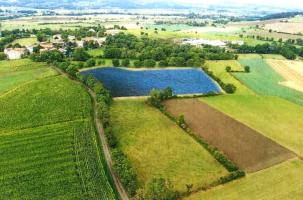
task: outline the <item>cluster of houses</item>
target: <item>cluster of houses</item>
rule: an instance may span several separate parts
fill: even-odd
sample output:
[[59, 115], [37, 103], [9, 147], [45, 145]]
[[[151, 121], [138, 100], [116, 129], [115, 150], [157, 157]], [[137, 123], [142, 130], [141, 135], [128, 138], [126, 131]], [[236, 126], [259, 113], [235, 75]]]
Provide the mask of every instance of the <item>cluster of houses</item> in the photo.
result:
[[187, 44], [202, 48], [205, 45], [207, 45], [219, 47], [225, 47], [229, 44], [234, 44], [243, 45], [244, 43], [244, 41], [229, 41], [215, 40], [197, 39], [192, 39], [184, 38], [186, 39], [181, 39], [181, 44]]
[[[51, 39], [47, 42], [39, 42], [41, 43], [34, 45], [36, 46], [40, 45], [40, 52], [55, 50], [57, 50], [63, 53], [65, 53], [65, 46], [66, 42], [62, 38], [61, 34], [56, 34], [58, 35], [53, 35]], [[9, 60], [17, 59], [21, 59], [24, 55], [32, 54], [34, 50], [34, 46], [32, 45], [20, 48], [5, 48], [4, 52]], [[88, 42], [92, 41], [96, 43], [100, 46], [102, 46], [106, 40], [106, 37], [90, 37], [82, 38], [81, 40], [77, 40], [75, 36], [69, 35], [68, 38], [68, 42], [74, 42], [78, 48], [83, 48], [86, 42]], [[113, 30], [108, 30], [106, 31], [106, 35], [114, 35], [118, 34], [121, 30], [111, 29]]]

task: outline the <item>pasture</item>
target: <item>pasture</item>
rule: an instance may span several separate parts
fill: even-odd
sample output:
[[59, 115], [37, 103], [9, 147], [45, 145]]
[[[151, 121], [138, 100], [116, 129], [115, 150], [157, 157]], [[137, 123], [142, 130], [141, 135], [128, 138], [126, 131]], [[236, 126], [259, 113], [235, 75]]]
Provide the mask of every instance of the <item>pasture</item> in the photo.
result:
[[269, 59], [265, 61], [279, 74], [285, 79], [285, 81], [278, 83], [280, 84], [299, 91], [303, 92], [303, 62], [295, 61], [281, 60], [277, 60]]
[[203, 199], [212, 200], [237, 200], [241, 199], [250, 200], [283, 200], [287, 199], [296, 200], [301, 200], [303, 195], [303, 181], [302, 183], [303, 175], [303, 161], [296, 159], [279, 164], [275, 166], [252, 174], [248, 174], [245, 178], [234, 181], [225, 185], [219, 186], [210, 190], [203, 192], [197, 193], [185, 199], [188, 200], [199, 200]]
[[23, 84], [36, 80], [51, 76], [53, 76], [57, 74], [55, 71], [50, 69], [50, 67], [44, 64], [40, 63], [35, 63], [31, 61], [28, 59], [21, 59], [23, 60], [1, 61], [0, 62], [0, 94], [15, 88], [20, 85]]
[[303, 93], [297, 91], [284, 86], [278, 83], [285, 81], [282, 77], [278, 74], [267, 64], [265, 60], [257, 58], [250, 58], [244, 59], [240, 57], [239, 62], [244, 66], [250, 66], [250, 73], [233, 73], [233, 75], [243, 83], [247, 85], [250, 89], [259, 94], [269, 96], [277, 96], [298, 104], [303, 106]]
[[242, 70], [244, 70], [242, 66], [236, 61], [232, 60], [228, 61], [206, 61], [205, 66], [206, 67], [212, 72], [226, 84], [230, 83], [236, 86], [236, 94], [240, 93], [243, 94], [255, 94], [250, 90], [244, 85], [237, 80], [229, 73], [226, 72], [226, 67], [229, 66], [230, 66], [232, 70], [244, 71]]
[[145, 99], [134, 99], [132, 100], [116, 100], [111, 109], [111, 121], [113, 134], [117, 137], [119, 146], [130, 160], [137, 173], [140, 184], [142, 186], [153, 178], [158, 177], [162, 177], [170, 180], [175, 189], [179, 191], [186, 191], [186, 184], [193, 184], [193, 189], [206, 185], [216, 180], [220, 177], [228, 174], [225, 168], [218, 163], [200, 144], [190, 137], [180, 128], [173, 122], [165, 116], [159, 111], [145, 103]]
[[222, 90], [202, 71], [203, 70], [190, 68], [184, 69], [161, 69], [141, 70], [130, 70], [123, 68], [111, 68], [100, 68], [84, 71], [83, 70], [82, 74], [92, 74], [101, 81], [102, 81], [105, 87], [110, 90], [113, 97], [134, 96], [147, 96], [152, 89], [163, 89], [167, 87], [171, 87], [175, 94], [194, 94], [207, 93], [211, 92], [218, 93]]
[[37, 42], [38, 42], [36, 37], [28, 37], [30, 38], [26, 38], [16, 39], [13, 43], [13, 44], [17, 44], [17, 43], [21, 45], [22, 46], [31, 46], [37, 44]]
[[294, 156], [291, 152], [260, 134], [254, 130], [228, 116], [197, 100], [191, 99], [178, 99], [174, 100], [169, 100], [165, 102], [165, 106], [168, 112], [172, 114], [176, 118], [181, 115], [184, 115], [186, 123], [193, 132], [208, 143], [216, 147], [227, 155], [227, 157], [235, 163], [239, 168], [248, 172], [254, 172], [277, 164], [294, 157]]
[[268, 30], [270, 30], [270, 29], [274, 31], [293, 34], [298, 34], [303, 32], [303, 23], [301, 22], [277, 22], [275, 23], [267, 24], [266, 23], [264, 28]]
[[[51, 76], [35, 80], [28, 80], [27, 84], [21, 84], [16, 88], [0, 96], [0, 141], [0, 148], [2, 153], [0, 156], [0, 183], [1, 187], [0, 192], [0, 199], [41, 199], [41, 197], [48, 199], [116, 199], [116, 194], [110, 183], [102, 153], [100, 153], [95, 132], [92, 121], [91, 116], [92, 107], [90, 97], [80, 85], [72, 82], [67, 78], [60, 76]], [[5, 62], [12, 64], [11, 68], [1, 68], [1, 72], [7, 72], [11, 73], [29, 67], [14, 61]], [[39, 69], [38, 65], [32, 65]], [[39, 67], [43, 68], [46, 66], [42, 65]]]

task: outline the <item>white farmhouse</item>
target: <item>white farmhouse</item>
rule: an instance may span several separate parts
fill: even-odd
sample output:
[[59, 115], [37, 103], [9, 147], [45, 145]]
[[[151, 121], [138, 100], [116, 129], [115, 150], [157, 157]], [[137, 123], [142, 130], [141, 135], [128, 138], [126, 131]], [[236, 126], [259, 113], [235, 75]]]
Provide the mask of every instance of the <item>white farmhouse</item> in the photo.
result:
[[19, 59], [23, 58], [21, 57], [27, 53], [27, 49], [25, 48], [6, 48], [4, 51], [4, 52], [9, 60]]
[[214, 40], [198, 39], [184, 39], [182, 42], [182, 44], [188, 44], [198, 47], [202, 47], [203, 45], [207, 45], [221, 47], [225, 47], [226, 45], [227, 44], [223, 41], [219, 40]]

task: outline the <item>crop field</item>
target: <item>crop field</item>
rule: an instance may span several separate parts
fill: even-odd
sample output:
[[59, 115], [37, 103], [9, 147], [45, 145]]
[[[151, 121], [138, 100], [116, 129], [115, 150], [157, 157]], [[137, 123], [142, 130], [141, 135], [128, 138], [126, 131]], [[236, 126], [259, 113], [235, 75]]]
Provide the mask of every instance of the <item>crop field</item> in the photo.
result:
[[280, 60], [276, 60], [268, 59], [267, 62], [271, 67], [285, 79], [285, 81], [281, 82], [280, 83], [280, 84], [299, 91], [303, 92], [303, 62], [295, 61]]
[[193, 184], [193, 189], [203, 185], [208, 184], [222, 176], [229, 174], [200, 144], [190, 137], [180, 128], [173, 122], [156, 109], [147, 105], [144, 100], [116, 100], [111, 109], [111, 121], [113, 129], [113, 134], [118, 138], [118, 143], [122, 150], [129, 158], [138, 175], [139, 182], [142, 186], [154, 177], [162, 177], [170, 180], [173, 186], [180, 191], [186, 191], [186, 184]]
[[181, 115], [184, 115], [187, 124], [195, 134], [201, 137], [208, 143], [216, 147], [223, 152], [241, 169], [247, 172], [254, 172], [277, 164], [295, 156], [291, 152], [260, 134], [254, 130], [201, 102], [193, 99], [179, 99], [177, 100], [171, 100], [164, 102], [168, 112], [177, 117]]
[[50, 67], [44, 64], [31, 62], [30, 60], [26, 59], [21, 59], [23, 60], [4, 61], [0, 61], [0, 94], [10, 90], [13, 89], [21, 84], [24, 84], [31, 81], [43, 78], [50, 76], [53, 76], [57, 74], [55, 71], [50, 69]]
[[278, 22], [276, 23], [266, 24], [265, 27], [265, 29], [269, 30], [270, 29], [279, 32], [281, 32], [293, 34], [298, 34], [303, 32], [303, 23], [301, 22], [286, 22], [288, 23], [282, 22]]
[[170, 69], [134, 70], [130, 70], [119, 68], [110, 68], [104, 68], [94, 69], [81, 72], [84, 74], [91, 74], [93, 75], [104, 83], [105, 87], [111, 91], [112, 96], [116, 97], [131, 96], [147, 96], [152, 89], [163, 89], [167, 87], [171, 87], [175, 94], [194, 94], [214, 92], [216, 93], [220, 92], [220, 88], [202, 71], [203, 70], [190, 68], [186, 69]]
[[[61, 76], [53, 76], [37, 80], [33, 80], [14, 89], [0, 96], [0, 141], [0, 151], [2, 152], [0, 156], [0, 199], [41, 199], [42, 195], [44, 199], [116, 199], [116, 194], [110, 183], [103, 156], [99, 151], [96, 136], [91, 119], [91, 101], [89, 96], [82, 87]], [[17, 71], [24, 65], [16, 62], [10, 70]], [[8, 70], [1, 68], [2, 73]]]
[[303, 195], [303, 161], [295, 159], [280, 164], [276, 166], [251, 174], [248, 174], [245, 178], [234, 181], [225, 185], [219, 186], [213, 189], [204, 192], [196, 193], [185, 200], [199, 200], [203, 199], [212, 200], [237, 200], [241, 199], [250, 200], [284, 200], [288, 199], [295, 200], [301, 200]]
[[221, 96], [204, 98], [200, 99], [213, 107], [228, 115], [254, 129], [260, 133], [301, 156], [303, 155], [303, 149], [302, 145], [303, 139], [303, 132], [302, 128], [303, 124], [302, 115], [303, 111], [303, 107], [277, 97], [250, 95], [229, 95], [227, 96]]
[[130, 33], [136, 35], [136, 36], [140, 36], [142, 31], [143, 32], [148, 33], [149, 37], [154, 38], [169, 39], [174, 40], [172, 39], [191, 38], [198, 38], [212, 40], [217, 40], [239, 41], [244, 41], [248, 44], [251, 45], [262, 44], [266, 42], [264, 41], [258, 40], [250, 38], [241, 38], [240, 36], [233, 34], [228, 33], [204, 32], [196, 33], [196, 31], [192, 32], [184, 32], [176, 31], [178, 32], [172, 31], [163, 31], [159, 30], [156, 34], [154, 30], [129, 29], [125, 32]]
[[244, 70], [240, 63], [236, 62], [238, 61], [230, 60], [232, 61], [206, 61], [205, 66], [206, 67], [211, 71], [226, 84], [229, 83], [230, 83], [236, 86], [237, 90], [236, 89], [236, 94], [240, 93], [243, 94], [253, 94], [253, 92], [247, 88], [244, 84], [241, 83], [233, 77], [230, 73], [226, 73], [226, 67], [229, 66], [230, 66], [232, 70], [237, 70], [242, 71]]
[[17, 44], [17, 43], [21, 45], [22, 46], [29, 46], [34, 45], [38, 42], [36, 37], [31, 37], [29, 38], [24, 38], [18, 39], [13, 42], [13, 44]]
[[244, 66], [250, 66], [251, 72], [249, 73], [233, 73], [233, 75], [243, 83], [247, 85], [252, 90], [259, 94], [273, 96], [277, 96], [301, 105], [303, 105], [303, 93], [297, 91], [284, 86], [278, 83], [285, 81], [282, 77], [278, 74], [267, 64], [265, 60], [256, 58], [257, 59], [241, 59], [240, 57], [239, 62]]

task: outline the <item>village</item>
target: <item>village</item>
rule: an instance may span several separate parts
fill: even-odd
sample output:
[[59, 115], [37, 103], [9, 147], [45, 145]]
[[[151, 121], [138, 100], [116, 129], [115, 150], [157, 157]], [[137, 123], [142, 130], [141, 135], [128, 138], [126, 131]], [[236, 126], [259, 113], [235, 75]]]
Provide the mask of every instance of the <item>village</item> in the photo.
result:
[[[12, 60], [20, 59], [24, 57], [25, 56], [35, 53], [48, 51], [57, 50], [64, 54], [66, 54], [68, 45], [71, 45], [75, 47], [82, 48], [84, 48], [87, 44], [91, 43], [92, 44], [96, 47], [101, 47], [104, 43], [106, 41], [106, 37], [105, 36], [110, 35], [115, 35], [117, 34], [121, 31], [117, 29], [109, 29], [104, 32], [104, 37], [99, 37], [95, 34], [97, 36], [84, 37], [79, 40], [73, 35], [69, 35], [68, 34], [67, 39], [63, 38], [61, 34], [56, 34], [48, 37], [47, 41], [40, 41], [42, 42], [37, 41], [35, 44], [22, 46], [18, 44], [12, 45], [8, 45], [4, 50], [4, 55], [5, 53], [7, 59]], [[93, 33], [97, 32], [93, 29], [89, 29], [88, 31]], [[29, 37], [34, 38], [38, 37], [37, 36], [33, 34]]]

